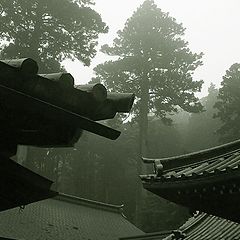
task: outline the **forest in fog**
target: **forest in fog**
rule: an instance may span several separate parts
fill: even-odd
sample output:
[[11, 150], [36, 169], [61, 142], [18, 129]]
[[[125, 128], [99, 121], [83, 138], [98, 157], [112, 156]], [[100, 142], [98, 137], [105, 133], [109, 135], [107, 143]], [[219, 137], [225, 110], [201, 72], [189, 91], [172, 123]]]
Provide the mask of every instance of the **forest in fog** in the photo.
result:
[[[197, 80], [193, 78], [195, 70], [203, 64], [202, 59], [204, 53], [196, 53], [191, 51], [187, 42], [184, 38], [185, 29], [178, 20], [163, 11], [151, 0], [146, 0], [127, 20], [123, 29], [119, 29], [117, 36], [113, 41], [102, 46], [100, 51], [106, 54], [106, 59], [111, 59], [95, 66], [95, 73], [90, 83], [101, 83], [111, 92], [131, 92], [137, 95], [130, 115], [119, 115], [112, 119], [103, 122], [107, 125], [119, 129], [123, 134], [115, 141], [111, 141], [84, 131], [75, 148], [42, 148], [19, 146], [17, 161], [34, 171], [54, 181], [54, 187], [57, 191], [81, 197], [119, 205], [124, 204], [124, 213], [129, 220], [147, 232], [175, 229], [188, 218], [190, 213], [184, 208], [177, 206], [143, 190], [139, 174], [153, 171], [142, 164], [141, 156], [152, 158], [160, 158], [184, 154], [208, 148], [237, 139], [239, 135], [240, 125], [238, 104], [240, 100], [240, 63], [233, 63], [222, 77], [222, 86], [218, 89], [211, 83], [206, 97], [197, 98], [204, 80]], [[1, 0], [0, 5], [2, 20], [0, 27], [0, 59], [8, 59], [30, 57], [38, 62], [41, 73], [64, 71], [64, 67], [61, 63], [66, 59], [79, 59], [84, 65], [89, 66], [97, 51], [97, 42], [99, 34], [107, 33], [108, 29], [107, 24], [102, 21], [101, 17], [92, 7], [93, 1], [89, 0], [62, 1], [62, 4], [56, 4], [56, 1], [20, 0]]]
[[[74, 149], [41, 149], [32, 147], [28, 147], [27, 158], [24, 165], [51, 179], [55, 182], [55, 186], [58, 191], [77, 196], [120, 205], [124, 203], [124, 213], [130, 221], [137, 224], [147, 231], [170, 230], [175, 228], [185, 221], [189, 216], [188, 210], [167, 201], [144, 191], [139, 202], [138, 190], [142, 188], [140, 179], [138, 175], [153, 170], [142, 167], [140, 172], [139, 167], [141, 160], [138, 150], [138, 124], [129, 122], [123, 124], [117, 120], [110, 120], [106, 123], [110, 125], [114, 125], [123, 132], [117, 141], [111, 141], [89, 133], [84, 132]], [[216, 111], [213, 107], [217, 98], [218, 90], [212, 85], [209, 89], [209, 95], [201, 99], [205, 112], [190, 114], [182, 110], [172, 116], [172, 123], [169, 127], [153, 115], [148, 117], [149, 124], [148, 141], [149, 146], [148, 153], [148, 157], [156, 158], [172, 156], [184, 154], [215, 146], [221, 144], [217, 131], [222, 124], [218, 119], [214, 119], [213, 116]], [[136, 204], [140, 204], [137, 208]]]

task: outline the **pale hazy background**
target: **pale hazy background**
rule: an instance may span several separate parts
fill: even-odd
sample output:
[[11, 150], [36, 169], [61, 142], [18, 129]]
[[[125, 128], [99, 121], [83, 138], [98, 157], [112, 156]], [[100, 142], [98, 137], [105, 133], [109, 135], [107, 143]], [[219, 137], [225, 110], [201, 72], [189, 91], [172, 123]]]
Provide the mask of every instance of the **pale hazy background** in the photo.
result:
[[[186, 28], [185, 40], [189, 41], [189, 46], [192, 51], [197, 53], [204, 52], [203, 61], [204, 65], [198, 68], [194, 76], [195, 80], [203, 79], [205, 83], [203, 87], [202, 92], [199, 96], [205, 96], [211, 81], [219, 87], [223, 76], [228, 68], [235, 62], [240, 62], [240, 0], [155, 0], [155, 2], [162, 11], [167, 12]], [[94, 7], [97, 12], [101, 14], [103, 20], [109, 27], [109, 32], [100, 36], [99, 43], [99, 47], [106, 43], [111, 43], [119, 29], [123, 29], [125, 22], [140, 5], [145, 0], [95, 0], [96, 4]], [[73, 75], [77, 84], [83, 84], [88, 82], [93, 77], [93, 68], [98, 64], [104, 62], [109, 59], [106, 55], [99, 52], [93, 60], [90, 67], [85, 67], [79, 61], [63, 61], [67, 71]]]

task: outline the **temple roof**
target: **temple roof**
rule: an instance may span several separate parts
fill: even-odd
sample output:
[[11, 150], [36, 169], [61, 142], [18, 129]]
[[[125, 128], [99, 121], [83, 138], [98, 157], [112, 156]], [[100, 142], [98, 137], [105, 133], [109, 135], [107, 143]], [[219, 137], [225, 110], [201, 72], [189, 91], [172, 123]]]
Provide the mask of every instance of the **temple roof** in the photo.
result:
[[169, 158], [155, 159], [143, 158], [144, 162], [149, 163], [153, 163], [155, 171], [154, 173], [141, 176], [144, 188], [158, 195], [176, 203], [189, 207], [192, 210], [198, 210], [234, 221], [240, 222], [238, 207], [238, 202], [240, 199], [240, 187], [239, 183], [240, 177], [240, 140], [238, 140], [233, 142], [199, 152]]
[[190, 218], [186, 223], [182, 225], [179, 229], [171, 231], [165, 231], [150, 233], [145, 234], [131, 237], [121, 238], [121, 240], [180, 240], [217, 240], [221, 239], [234, 240], [240, 239], [240, 224], [223, 219], [215, 216], [209, 215], [205, 213], [199, 213], [194, 216]]
[[[179, 230], [175, 231], [180, 233], [184, 236], [183, 240], [204, 240], [208, 239], [209, 240], [220, 239], [235, 240], [240, 239], [240, 224], [224, 219], [204, 213], [200, 213], [195, 216], [189, 219], [184, 225], [179, 228]], [[164, 239], [165, 240], [169, 240], [176, 239], [178, 238], [174, 238], [174, 233], [171, 234], [171, 235]]]
[[185, 179], [185, 178], [190, 179], [203, 178], [208, 177], [214, 175], [220, 175], [225, 172], [234, 172], [237, 170], [240, 163], [240, 140], [239, 140], [213, 148], [189, 154], [173, 157], [168, 158], [156, 159], [143, 158], [144, 163], [154, 163], [156, 171], [156, 176], [159, 180], [164, 181], [181, 181]]
[[119, 137], [120, 132], [95, 121], [113, 118], [118, 112], [123, 113], [128, 113], [131, 109], [134, 99], [134, 94], [130, 93], [109, 93], [101, 83], [81, 85], [78, 86], [74, 85], [74, 79], [71, 74], [62, 72], [47, 74], [38, 74], [38, 65], [33, 59], [27, 58], [23, 59], [7, 60], [0, 60], [0, 93], [1, 97], [0, 102], [0, 128], [1, 136], [4, 136], [4, 141], [0, 141], [0, 152], [5, 152], [9, 155], [13, 154], [17, 144], [38, 146], [41, 147], [70, 147], [74, 145], [81, 135], [81, 131], [85, 130], [113, 140]]
[[44, 239], [59, 240], [63, 239], [96, 240], [116, 240], [122, 237], [144, 234], [143, 232], [132, 224], [128, 222], [122, 213], [123, 209], [123, 206], [117, 206], [75, 197], [62, 194], [52, 199], [43, 200], [26, 206], [25, 208], [21, 210], [17, 208], [5, 211], [0, 213], [0, 237], [29, 240], [36, 239]]

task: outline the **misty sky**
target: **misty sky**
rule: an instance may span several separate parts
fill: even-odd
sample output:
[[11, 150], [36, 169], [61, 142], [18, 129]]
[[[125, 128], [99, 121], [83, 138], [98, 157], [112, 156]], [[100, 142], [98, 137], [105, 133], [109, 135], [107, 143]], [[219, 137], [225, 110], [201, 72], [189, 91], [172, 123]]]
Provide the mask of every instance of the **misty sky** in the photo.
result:
[[[240, 20], [240, 13], [239, 15], [240, 4], [240, 0], [155, 0], [155, 2], [162, 11], [167, 12], [186, 28], [186, 33], [184, 39], [189, 42], [189, 46], [192, 51], [197, 53], [204, 52], [203, 61], [204, 65], [196, 70], [194, 77], [195, 80], [203, 79], [205, 83], [202, 92], [200, 96], [206, 95], [208, 87], [211, 81], [219, 87], [223, 76], [228, 68], [235, 62], [240, 62], [240, 30], [239, 26]], [[140, 5], [144, 0], [95, 0], [96, 4], [94, 8], [97, 12], [101, 14], [103, 20], [109, 27], [109, 33], [100, 36], [99, 43], [99, 47], [106, 43], [111, 43], [119, 29], [123, 29], [125, 22]], [[75, 62], [65, 61], [65, 68], [73, 75], [76, 80], [76, 84], [83, 84], [88, 82], [93, 75], [92, 68], [98, 64], [108, 60], [107, 56], [99, 52], [89, 67], [85, 67], [77, 61]]]

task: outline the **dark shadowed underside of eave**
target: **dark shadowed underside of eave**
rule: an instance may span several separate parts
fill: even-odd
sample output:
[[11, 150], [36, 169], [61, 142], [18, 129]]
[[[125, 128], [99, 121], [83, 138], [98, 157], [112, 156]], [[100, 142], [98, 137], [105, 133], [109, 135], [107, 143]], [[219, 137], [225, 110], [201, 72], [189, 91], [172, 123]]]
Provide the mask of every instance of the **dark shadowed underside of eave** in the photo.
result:
[[49, 180], [39, 175], [20, 165], [12, 160], [7, 158], [0, 154], [0, 212], [9, 209], [17, 207], [23, 207], [28, 204], [34, 202], [49, 198], [57, 195], [57, 192], [51, 190], [52, 181]]

